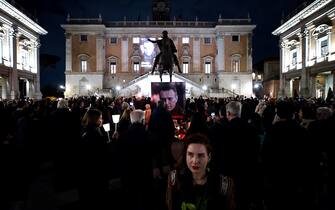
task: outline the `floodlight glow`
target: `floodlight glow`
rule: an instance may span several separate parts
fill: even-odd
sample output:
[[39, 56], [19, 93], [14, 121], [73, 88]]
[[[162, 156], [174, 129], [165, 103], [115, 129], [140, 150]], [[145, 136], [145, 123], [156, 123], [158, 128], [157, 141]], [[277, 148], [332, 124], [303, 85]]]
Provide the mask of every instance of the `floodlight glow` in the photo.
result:
[[234, 89], [232, 90], [236, 89], [236, 84], [231, 84], [231, 89]]
[[117, 91], [121, 90], [121, 87], [120, 86], [116, 86], [116, 90], [119, 90]]
[[207, 89], [208, 89], [206, 85], [203, 85], [202, 88], [205, 92]]
[[86, 85], [87, 90], [90, 90], [91, 89], [91, 85], [87, 84], [89, 85]]
[[65, 89], [65, 86], [61, 85], [58, 87], [61, 89]]
[[260, 87], [260, 85], [259, 84], [255, 84], [254, 87], [255, 89], [256, 87], [256, 89]]

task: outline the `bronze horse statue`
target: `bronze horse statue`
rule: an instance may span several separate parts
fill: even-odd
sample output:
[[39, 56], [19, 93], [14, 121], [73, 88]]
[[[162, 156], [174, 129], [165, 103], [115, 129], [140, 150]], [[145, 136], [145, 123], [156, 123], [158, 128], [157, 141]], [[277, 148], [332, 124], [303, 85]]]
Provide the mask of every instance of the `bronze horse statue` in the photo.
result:
[[177, 57], [174, 53], [178, 52], [177, 51], [173, 41], [168, 37], [168, 32], [163, 30], [162, 35], [162, 39], [158, 40], [151, 40], [149, 39], [147, 40], [153, 43], [157, 43], [158, 46], [160, 50], [160, 53], [156, 56], [152, 71], [152, 75], [154, 71], [157, 65], [158, 65], [158, 70], [160, 74], [160, 78], [162, 83], [162, 77], [163, 73], [168, 72], [170, 76], [170, 82], [172, 82], [172, 76], [174, 64], [177, 65], [179, 72], [182, 73], [179, 64]]
[[173, 58], [173, 54], [169, 47], [164, 48], [166, 49], [163, 48], [161, 55], [159, 59], [158, 68], [159, 73], [161, 82], [162, 82], [162, 76], [165, 72], [169, 73], [170, 78], [170, 82], [172, 82], [172, 76], [174, 64]]

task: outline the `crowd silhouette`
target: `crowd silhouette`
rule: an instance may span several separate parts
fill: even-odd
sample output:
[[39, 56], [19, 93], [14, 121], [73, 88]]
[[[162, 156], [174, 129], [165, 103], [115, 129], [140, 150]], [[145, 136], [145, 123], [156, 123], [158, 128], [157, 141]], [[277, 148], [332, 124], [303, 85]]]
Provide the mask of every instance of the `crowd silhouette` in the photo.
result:
[[[335, 204], [334, 159], [335, 149], [332, 145], [335, 122], [335, 104], [332, 100], [293, 98], [267, 98], [263, 99], [239, 97], [225, 98], [186, 98], [183, 117], [176, 117], [167, 110], [163, 100], [154, 105], [149, 97], [111, 98], [91, 96], [56, 100], [45, 99], [37, 101], [29, 99], [0, 101], [0, 165], [3, 177], [0, 186], [1, 196], [0, 209], [139, 209], [157, 210], [172, 209], [214, 209], [213, 205], [218, 204], [222, 209], [253, 210], [301, 209], [320, 210], [335, 209]], [[101, 124], [108, 123], [113, 124], [112, 115], [121, 114], [116, 132], [112, 125], [108, 135]], [[223, 203], [217, 202], [221, 199], [220, 195], [228, 199]], [[178, 194], [178, 198], [173, 205], [170, 199], [175, 199]], [[199, 155], [193, 160], [190, 153]], [[199, 174], [204, 174], [200, 180], [196, 179]], [[203, 165], [206, 170], [199, 172]], [[206, 159], [202, 166], [202, 158]], [[222, 186], [218, 190], [215, 186]]]

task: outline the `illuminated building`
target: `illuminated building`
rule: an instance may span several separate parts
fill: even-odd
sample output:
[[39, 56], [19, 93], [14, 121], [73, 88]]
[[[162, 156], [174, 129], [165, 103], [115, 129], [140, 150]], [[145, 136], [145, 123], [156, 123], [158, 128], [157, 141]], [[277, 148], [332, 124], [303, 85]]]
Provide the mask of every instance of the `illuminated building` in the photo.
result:
[[39, 49], [40, 45], [39, 36], [47, 34], [48, 33], [33, 20], [11, 4], [4, 0], [0, 0], [0, 98], [7, 99], [13, 99], [25, 97], [41, 99], [42, 95], [40, 91], [40, 79], [39, 56]]
[[[167, 30], [169, 36], [174, 42], [177, 48], [177, 55], [183, 74], [174, 74], [172, 82], [186, 82], [186, 95], [230, 96], [236, 94], [248, 96], [252, 96], [252, 32], [255, 27], [249, 19], [222, 19], [221, 15], [216, 22], [199, 21], [196, 17], [194, 21], [168, 20], [169, 6], [168, 1], [153, 1], [153, 22], [148, 19], [144, 21], [129, 21], [125, 18], [121, 21], [112, 22], [104, 21], [101, 16], [95, 19], [78, 19], [68, 16], [67, 23], [62, 25], [66, 36], [66, 66], [65, 70], [66, 80], [66, 96], [95, 94], [95, 92], [110, 93], [125, 95], [134, 95], [140, 93], [144, 95], [150, 95], [150, 83], [159, 81], [159, 76], [150, 74], [154, 59], [159, 51], [157, 46], [147, 41], [148, 38], [155, 39], [161, 37], [162, 30]], [[168, 82], [168, 76], [162, 80]], [[176, 66], [174, 72], [178, 72]], [[116, 90], [117, 86], [122, 88]]]
[[305, 97], [318, 97], [326, 98], [329, 87], [334, 91], [335, 59], [335, 2], [331, 0], [316, 0], [302, 9], [297, 13], [290, 16], [291, 17], [272, 33], [280, 37], [280, 67], [281, 71], [280, 78], [280, 96], [294, 96], [299, 95]]
[[254, 65], [253, 82], [254, 93], [256, 97], [261, 97], [265, 96], [267, 97], [276, 98], [278, 97], [279, 85], [279, 79], [280, 69], [279, 58], [275, 57], [270, 57], [261, 61]]

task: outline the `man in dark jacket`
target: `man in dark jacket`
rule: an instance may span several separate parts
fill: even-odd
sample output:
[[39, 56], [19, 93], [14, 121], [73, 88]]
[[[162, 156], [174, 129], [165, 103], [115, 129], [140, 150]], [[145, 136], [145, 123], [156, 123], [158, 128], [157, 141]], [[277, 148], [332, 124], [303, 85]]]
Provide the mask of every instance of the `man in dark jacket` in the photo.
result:
[[223, 138], [220, 147], [221, 155], [218, 157], [221, 158], [222, 166], [221, 170], [227, 175], [233, 177], [236, 187], [237, 205], [238, 203], [237, 209], [249, 209], [253, 202], [255, 202], [257, 193], [257, 189], [259, 189], [258, 170], [259, 167], [258, 160], [260, 146], [260, 142], [256, 132], [251, 125], [241, 118], [242, 104], [237, 101], [231, 101], [226, 106], [226, 117], [228, 121], [224, 126], [222, 133]]
[[121, 136], [119, 140], [120, 146], [120, 161], [122, 161], [121, 168], [121, 181], [122, 187], [125, 193], [125, 201], [131, 201], [124, 206], [125, 209], [150, 209], [151, 199], [152, 170], [151, 159], [152, 157], [150, 152], [151, 148], [151, 145], [148, 139], [148, 136], [144, 124], [144, 112], [141, 110], [135, 110], [130, 113], [131, 126], [130, 126], [123, 136]]
[[305, 196], [313, 194], [308, 192], [313, 188], [313, 183], [311, 175], [312, 164], [309, 139], [307, 135], [307, 131], [294, 120], [294, 109], [293, 104], [285, 101], [279, 101], [276, 106], [276, 120], [265, 137], [262, 153], [262, 157], [264, 168], [264, 172], [266, 180], [266, 199], [269, 210], [290, 209], [310, 209], [312, 205], [309, 203], [312, 199]]

